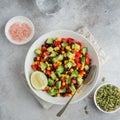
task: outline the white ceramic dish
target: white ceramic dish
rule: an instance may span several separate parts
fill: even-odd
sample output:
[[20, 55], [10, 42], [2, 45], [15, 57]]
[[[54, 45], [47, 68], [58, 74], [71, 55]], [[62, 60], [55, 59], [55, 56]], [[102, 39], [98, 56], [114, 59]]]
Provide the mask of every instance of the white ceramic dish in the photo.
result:
[[[34, 26], [31, 20], [23, 16], [16, 16], [12, 18], [7, 22], [7, 23], [5, 27], [5, 34], [8, 40], [12, 43], [18, 45], [22, 45], [27, 43], [32, 39], [34, 35], [34, 30], [35, 32], [34, 27]], [[19, 42], [16, 41], [11, 38], [9, 34], [9, 30], [10, 26], [14, 23], [17, 23], [15, 22], [22, 23], [26, 23], [31, 27], [32, 31], [31, 35], [30, 36], [30, 37], [23, 41]]]
[[34, 50], [42, 45], [47, 38], [54, 37], [52, 38], [61, 37], [66, 38], [70, 37], [75, 39], [77, 41], [81, 41], [85, 47], [86, 46], [87, 46], [89, 50], [88, 51], [90, 56], [92, 60], [92, 64], [96, 65], [97, 66], [96, 75], [94, 81], [89, 85], [85, 85], [81, 88], [83, 92], [80, 94], [76, 94], [71, 102], [72, 103], [78, 102], [79, 101], [86, 97], [91, 91], [94, 87], [97, 81], [99, 75], [100, 69], [98, 56], [95, 50], [88, 40], [84, 38], [79, 34], [75, 32], [67, 30], [56, 30], [58, 31], [53, 31], [45, 34], [40, 37], [33, 43], [28, 52], [26, 56], [25, 63], [25, 74], [26, 80], [32, 92], [40, 98], [50, 103], [57, 104], [64, 104], [68, 101], [69, 97], [52, 97], [46, 93], [42, 91], [37, 91], [33, 89], [30, 83], [29, 77], [30, 79], [30, 75], [32, 72], [31, 65], [33, 61], [34, 55], [35, 57]]
[[106, 111], [105, 111], [98, 106], [96, 100], [96, 95], [98, 90], [105, 85], [108, 85], [109, 84], [114, 86], [118, 88], [119, 90], [119, 86], [116, 85], [112, 83], [105, 83], [101, 85], [95, 90], [94, 97], [94, 102], [97, 108], [101, 111], [105, 113], [114, 113], [118, 111], [119, 109], [120, 111], [120, 107], [117, 109], [113, 111], [108, 112]]

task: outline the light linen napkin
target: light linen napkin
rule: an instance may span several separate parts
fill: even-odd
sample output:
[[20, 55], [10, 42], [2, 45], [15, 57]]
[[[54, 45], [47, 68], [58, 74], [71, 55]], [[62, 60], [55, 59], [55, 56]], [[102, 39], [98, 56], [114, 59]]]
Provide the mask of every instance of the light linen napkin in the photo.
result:
[[[101, 47], [100, 47], [95, 39], [95, 38], [92, 34], [87, 28], [88, 27], [82, 27], [80, 28], [76, 31], [80, 34], [89, 41], [90, 41], [93, 46], [97, 52], [99, 57], [100, 64], [103, 65], [108, 59], [108, 57]], [[49, 109], [53, 104], [47, 102], [43, 100], [38, 97], [30, 90], [33, 95], [38, 101], [43, 108], [45, 109]], [[25, 79], [27, 87], [29, 88], [29, 87], [26, 80]]]

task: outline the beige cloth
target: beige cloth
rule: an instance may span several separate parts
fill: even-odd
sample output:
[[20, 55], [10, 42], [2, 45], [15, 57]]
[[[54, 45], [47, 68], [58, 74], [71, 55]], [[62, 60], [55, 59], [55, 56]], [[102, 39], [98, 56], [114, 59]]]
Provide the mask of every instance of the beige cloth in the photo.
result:
[[[96, 50], [98, 54], [100, 63], [102, 65], [107, 61], [108, 57], [102, 49], [98, 44], [95, 39], [95, 38], [91, 33], [86, 27], [81, 27], [77, 32], [81, 34], [83, 37], [87, 38], [87, 40], [89, 40], [92, 44], [93, 46]], [[38, 101], [43, 108], [45, 109], [49, 109], [53, 104], [47, 102], [39, 98], [30, 90], [33, 95]], [[29, 88], [28, 84], [27, 86], [27, 81], [26, 83], [27, 87]]]

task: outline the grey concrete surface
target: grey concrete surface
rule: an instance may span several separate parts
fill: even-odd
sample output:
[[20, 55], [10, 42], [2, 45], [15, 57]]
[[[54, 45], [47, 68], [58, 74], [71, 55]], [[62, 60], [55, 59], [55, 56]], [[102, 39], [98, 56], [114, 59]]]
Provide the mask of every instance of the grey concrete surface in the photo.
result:
[[[56, 113], [60, 110], [62, 106], [58, 106], [54, 105], [51, 109], [47, 110], [42, 109], [42, 108], [33, 96], [29, 92], [26, 88], [24, 84], [24, 76], [21, 74], [24, 70], [24, 62], [26, 54], [29, 48], [34, 41], [41, 35], [52, 30], [61, 29], [67, 29], [74, 30], [81, 26], [87, 26], [90, 30], [95, 36], [98, 42], [107, 54], [109, 55], [110, 59], [106, 62], [104, 66], [102, 66], [100, 77], [98, 82], [95, 88], [102, 83], [100, 78], [105, 77], [107, 82], [114, 82], [120, 86], [120, 0], [67, 0], [62, 7], [62, 9], [52, 16], [46, 16], [40, 13], [39, 11], [33, 3], [33, 0], [0, 0], [0, 60], [0, 68], [1, 66], [0, 75], [0, 120], [120, 120], [120, 111], [113, 114], [105, 114], [99, 111], [95, 106], [92, 99], [86, 98], [80, 102], [69, 106], [67, 110], [62, 117], [58, 118], [56, 117]], [[29, 18], [33, 21], [36, 30], [35, 35], [31, 42], [25, 45], [19, 46], [14, 45], [9, 42], [5, 36], [4, 32], [4, 28], [7, 21], [12, 17], [17, 15], [21, 15], [25, 16]], [[84, 111], [84, 105], [88, 105], [89, 114], [87, 116]], [[95, 91], [93, 89], [92, 93]]]

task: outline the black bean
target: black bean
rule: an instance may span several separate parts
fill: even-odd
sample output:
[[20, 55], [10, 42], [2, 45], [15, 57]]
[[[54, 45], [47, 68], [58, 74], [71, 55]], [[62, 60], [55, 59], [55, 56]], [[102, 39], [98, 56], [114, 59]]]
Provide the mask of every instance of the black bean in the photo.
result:
[[37, 57], [34, 57], [34, 61], [37, 61]]

